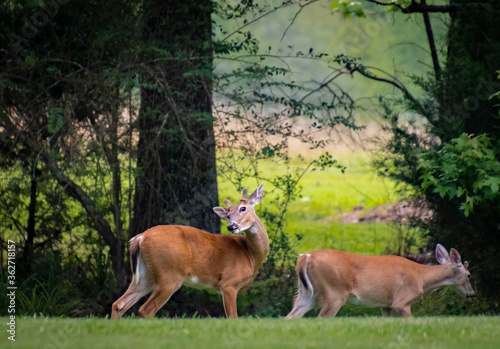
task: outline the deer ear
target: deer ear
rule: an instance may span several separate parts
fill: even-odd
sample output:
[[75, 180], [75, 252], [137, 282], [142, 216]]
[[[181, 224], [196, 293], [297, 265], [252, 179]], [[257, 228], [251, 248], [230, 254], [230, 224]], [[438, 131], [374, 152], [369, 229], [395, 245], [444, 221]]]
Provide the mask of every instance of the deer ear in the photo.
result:
[[467, 271], [469, 267], [469, 265], [468, 260], [467, 262], [466, 260], [463, 264], [464, 267]]
[[444, 247], [442, 245], [438, 244], [437, 243], [436, 248], [435, 255], [437, 260], [439, 264], [443, 264], [447, 263], [450, 259], [450, 257], [448, 253]]
[[452, 263], [452, 264], [456, 265], [460, 265], [461, 263], [461, 257], [459, 253], [456, 249], [452, 248], [450, 251], [450, 259]]
[[222, 207], [214, 207], [213, 209], [216, 214], [223, 220], [227, 221], [229, 220], [228, 215], [228, 213], [226, 209]]
[[251, 195], [248, 200], [248, 203], [251, 205], [255, 205], [259, 204], [262, 200], [263, 196], [263, 184], [264, 186], [263, 182]]
[[245, 200], [245, 201], [247, 200], [248, 190], [247, 188], [244, 188], [242, 192], [242, 196], [241, 200]]

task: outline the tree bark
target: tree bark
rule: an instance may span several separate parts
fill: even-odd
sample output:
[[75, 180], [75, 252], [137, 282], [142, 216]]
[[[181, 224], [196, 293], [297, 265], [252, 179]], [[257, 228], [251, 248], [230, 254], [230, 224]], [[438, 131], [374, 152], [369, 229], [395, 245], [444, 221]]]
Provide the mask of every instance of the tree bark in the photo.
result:
[[139, 115], [139, 137], [136, 185], [134, 203], [134, 214], [130, 236], [134, 236], [152, 226], [160, 224], [185, 224], [216, 233], [220, 233], [220, 221], [211, 208], [218, 205], [217, 183], [211, 95], [211, 72], [212, 58], [211, 35], [211, 1], [171, 1], [153, 0], [145, 2], [146, 16], [144, 31], [144, 42], [157, 50], [145, 53], [146, 71], [141, 74], [141, 107]]
[[[440, 135], [443, 140], [458, 137], [463, 131], [471, 134], [490, 133], [498, 127], [498, 108], [494, 107], [497, 101], [489, 99], [492, 94], [500, 89], [500, 85], [497, 79], [498, 62], [500, 62], [500, 49], [498, 49], [498, 38], [500, 38], [500, 27], [498, 23], [498, 15], [500, 15], [500, 3], [490, 0], [490, 8], [472, 7], [467, 11], [460, 11], [450, 14], [451, 20], [448, 35], [448, 52], [443, 84], [443, 98], [439, 103], [452, 112], [451, 116], [443, 118], [449, 122], [446, 135]], [[488, 2], [483, 0], [452, 0], [450, 4], [460, 5], [469, 4], [484, 4]]]
[[33, 159], [31, 168], [30, 201], [28, 207], [27, 237], [25, 242], [24, 249], [23, 258], [28, 273], [29, 271], [33, 256], [34, 249], [34, 245], [36, 218], [37, 191], [38, 177], [37, 160]]

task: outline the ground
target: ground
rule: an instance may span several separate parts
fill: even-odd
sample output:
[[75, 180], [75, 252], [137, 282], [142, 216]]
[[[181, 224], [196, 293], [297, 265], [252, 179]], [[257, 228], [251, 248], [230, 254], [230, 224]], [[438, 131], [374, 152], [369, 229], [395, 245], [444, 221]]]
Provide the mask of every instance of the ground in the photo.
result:
[[[17, 319], [16, 343], [10, 343], [5, 332], [1, 340], [2, 348], [92, 348], [145, 348], [149, 347], [162, 348], [289, 348], [326, 348], [330, 347], [345, 348], [451, 348], [455, 349], [468, 348], [500, 348], [500, 317], [418, 317], [406, 319], [398, 318], [364, 317], [350, 318], [338, 317], [327, 319], [293, 319], [295, 320], [246, 318], [236, 320], [218, 319], [156, 319], [146, 320], [129, 318], [116, 321], [107, 319], [58, 319], [36, 318]], [[6, 323], [8, 318], [1, 318], [2, 323]]]

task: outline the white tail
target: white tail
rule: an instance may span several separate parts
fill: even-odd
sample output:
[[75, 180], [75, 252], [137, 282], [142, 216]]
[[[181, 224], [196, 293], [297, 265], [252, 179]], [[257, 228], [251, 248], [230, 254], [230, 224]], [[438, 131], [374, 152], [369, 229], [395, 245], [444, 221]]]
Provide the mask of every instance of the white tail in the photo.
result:
[[318, 317], [328, 317], [335, 316], [339, 310], [348, 300], [370, 306], [377, 306], [382, 307], [382, 314], [388, 316], [393, 308], [401, 316], [411, 316], [411, 303], [424, 293], [430, 290], [447, 285], [456, 285], [466, 296], [473, 296], [474, 292], [469, 280], [468, 262], [462, 264], [460, 255], [457, 250], [451, 249], [449, 254], [439, 243], [436, 248], [436, 257], [440, 265], [431, 266], [419, 264], [398, 256], [369, 256], [326, 249], [313, 251], [299, 257], [296, 268], [298, 277], [298, 292], [294, 306], [287, 318], [300, 318], [314, 306], [315, 299], [319, 301], [322, 307]]
[[265, 227], [257, 216], [254, 207], [263, 199], [263, 183], [247, 200], [247, 188], [243, 190], [242, 198], [237, 205], [232, 206], [228, 199], [223, 201], [228, 208], [215, 207], [214, 211], [224, 220], [229, 221], [228, 230], [235, 234], [245, 232], [244, 236], [216, 235], [192, 227], [169, 225], [153, 227], [130, 240], [130, 257], [133, 277], [128, 289], [112, 306], [112, 319], [119, 318], [142, 297], [152, 291], [152, 294], [139, 310], [139, 317], [152, 317], [183, 284], [201, 288], [211, 288], [222, 292], [226, 317], [237, 318], [236, 298], [239, 290], [252, 282], [269, 251], [269, 240]]

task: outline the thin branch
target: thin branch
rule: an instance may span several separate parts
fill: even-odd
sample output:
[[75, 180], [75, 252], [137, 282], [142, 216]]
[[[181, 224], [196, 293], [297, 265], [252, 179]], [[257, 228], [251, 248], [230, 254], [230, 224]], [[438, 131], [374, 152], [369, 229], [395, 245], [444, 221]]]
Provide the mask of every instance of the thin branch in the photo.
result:
[[428, 5], [424, 3], [418, 3], [414, 1], [409, 5], [405, 7], [403, 5], [391, 2], [392, 3], [388, 3], [375, 0], [366, 0], [366, 1], [382, 6], [389, 6], [396, 7], [400, 9], [402, 13], [408, 13], [406, 14], [415, 13], [449, 13], [454, 12], [465, 9], [468, 7], [474, 7], [486, 5], [486, 3], [469, 3], [465, 4], [437, 5]]
[[295, 14], [290, 23], [285, 30], [282, 36], [280, 41], [283, 41], [284, 38], [289, 29], [294, 23], [299, 14], [300, 14], [305, 7], [313, 3], [319, 1], [317, 0], [312, 0], [307, 3], [303, 4], [299, 4], [300, 8]]
[[279, 6], [248, 22], [231, 33], [226, 36], [221, 42], [223, 42], [225, 41], [232, 36], [237, 33], [244, 28], [258, 21], [264, 17], [276, 11], [281, 8], [285, 7], [285, 6], [289, 5], [289, 2], [284, 2]]
[[314, 93], [318, 91], [327, 86], [338, 77], [341, 75], [349, 73], [345, 71], [341, 71], [334, 75], [334, 76], [323, 83], [317, 88], [311, 91], [301, 98], [299, 102], [301, 102]]
[[[426, 116], [425, 110], [423, 107], [398, 79], [384, 71], [380, 69], [372, 67], [366, 66], [358, 66], [353, 69], [353, 72], [357, 71], [363, 76], [373, 80], [387, 83], [395, 87], [401, 91], [405, 96], [407, 98], [414, 104], [416, 108], [422, 115]], [[377, 76], [373, 73], [369, 71], [369, 69], [378, 71], [390, 77], [390, 79], [385, 78]]]
[[39, 154], [39, 155], [44, 161], [47, 167], [61, 186], [65, 190], [66, 194], [78, 201], [86, 211], [93, 222], [96, 229], [101, 236], [110, 248], [116, 245], [117, 240], [113, 233], [109, 224], [104, 217], [99, 211], [96, 204], [81, 187], [68, 177], [64, 173], [59, 167], [55, 159], [47, 152], [43, 150], [23, 132], [16, 127], [7, 116], [2, 117], [5, 126], [11, 134], [15, 134], [19, 135], [20, 140], [28, 149]]
[[[423, 15], [426, 31], [427, 36], [431, 53], [436, 81], [440, 81], [440, 70], [441, 72], [439, 60], [436, 47], [432, 28], [428, 12], [423, 12]], [[426, 0], [421, 0], [421, 4], [424, 5], [426, 4]]]

